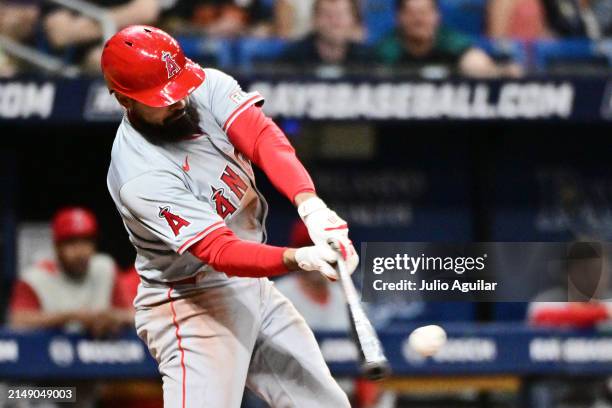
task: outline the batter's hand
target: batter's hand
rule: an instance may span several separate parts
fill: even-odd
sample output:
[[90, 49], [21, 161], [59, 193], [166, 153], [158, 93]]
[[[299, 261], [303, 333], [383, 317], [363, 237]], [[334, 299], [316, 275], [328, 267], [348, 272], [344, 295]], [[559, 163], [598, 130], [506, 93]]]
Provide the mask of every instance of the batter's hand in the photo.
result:
[[307, 271], [318, 271], [330, 280], [335, 281], [338, 279], [337, 273], [332, 265], [337, 259], [337, 253], [332, 250], [328, 245], [314, 245], [316, 246], [303, 247], [296, 250], [295, 255], [295, 260], [300, 269]]
[[348, 236], [349, 229], [348, 224], [333, 211], [318, 197], [312, 197], [301, 203], [298, 207], [298, 212], [307, 227], [310, 237], [315, 245], [320, 245], [329, 246], [330, 241], [336, 242], [340, 248], [335, 248], [341, 253], [346, 263], [349, 272], [353, 273], [359, 262], [359, 258], [351, 241]]

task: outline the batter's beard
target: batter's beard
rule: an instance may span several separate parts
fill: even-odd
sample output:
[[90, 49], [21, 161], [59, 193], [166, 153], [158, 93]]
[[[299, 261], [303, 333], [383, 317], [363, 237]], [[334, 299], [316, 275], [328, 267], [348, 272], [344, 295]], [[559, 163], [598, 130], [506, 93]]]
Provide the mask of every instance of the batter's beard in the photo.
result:
[[129, 118], [132, 125], [138, 131], [152, 144], [159, 145], [178, 142], [194, 135], [203, 133], [199, 126], [199, 115], [193, 103], [189, 102], [183, 111], [178, 111], [172, 116], [167, 118], [162, 125], [152, 124], [146, 121], [134, 112], [129, 112]]

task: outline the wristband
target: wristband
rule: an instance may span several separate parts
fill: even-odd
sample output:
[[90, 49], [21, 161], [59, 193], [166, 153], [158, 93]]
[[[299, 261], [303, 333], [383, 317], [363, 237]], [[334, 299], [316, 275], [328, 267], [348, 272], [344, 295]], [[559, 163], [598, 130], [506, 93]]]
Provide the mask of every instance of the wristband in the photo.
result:
[[327, 208], [327, 205], [318, 197], [311, 197], [300, 204], [297, 209], [298, 213], [302, 220], [303, 220], [309, 215], [316, 211]]

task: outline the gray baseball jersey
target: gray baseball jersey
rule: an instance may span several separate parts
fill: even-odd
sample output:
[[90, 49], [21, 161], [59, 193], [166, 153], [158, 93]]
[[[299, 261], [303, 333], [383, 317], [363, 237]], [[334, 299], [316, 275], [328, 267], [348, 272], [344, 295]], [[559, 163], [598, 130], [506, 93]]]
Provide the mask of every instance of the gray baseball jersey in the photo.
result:
[[[206, 68], [204, 83], [190, 95], [190, 101], [197, 109], [203, 134], [179, 142], [158, 146], [151, 144], [124, 117], [115, 138], [107, 184], [137, 253], [136, 267], [142, 279], [135, 302], [137, 309], [135, 321], [137, 332], [157, 361], [163, 380], [165, 408], [197, 408], [212, 407], [239, 408], [243, 389], [247, 386], [276, 408], [302, 407], [306, 408], [349, 407], [349, 401], [334, 380], [325, 364], [314, 337], [304, 320], [286, 298], [280, 294], [268, 279], [229, 277], [205, 264], [188, 251], [189, 247], [225, 224], [241, 239], [262, 242], [266, 239], [264, 227], [267, 205], [256, 187], [251, 163], [237, 151], [228, 139], [226, 132], [240, 112], [264, 99], [257, 93], [244, 93], [232, 77], [216, 70]], [[196, 283], [176, 283], [196, 274]]]
[[172, 282], [192, 276], [208, 267], [187, 251], [189, 247], [219, 227], [226, 225], [241, 239], [265, 242], [264, 221], [268, 206], [256, 187], [251, 163], [235, 149], [228, 139], [226, 132], [240, 113], [252, 105], [263, 102], [262, 95], [244, 92], [233, 78], [217, 70], [205, 69], [206, 76], [202, 85], [190, 95], [190, 103], [195, 104], [200, 118], [200, 127], [204, 133], [183, 141], [159, 146], [150, 143], [123, 117], [112, 150], [112, 157], [107, 182], [112, 197], [120, 213], [131, 240], [137, 251], [136, 268], [143, 278], [154, 281]]

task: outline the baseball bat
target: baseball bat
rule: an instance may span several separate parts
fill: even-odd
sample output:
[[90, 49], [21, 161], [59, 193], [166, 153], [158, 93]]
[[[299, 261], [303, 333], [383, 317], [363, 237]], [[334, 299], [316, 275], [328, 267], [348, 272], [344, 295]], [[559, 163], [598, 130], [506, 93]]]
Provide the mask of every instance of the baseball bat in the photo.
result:
[[[345, 296], [351, 328], [352, 336], [360, 355], [360, 362], [362, 373], [367, 379], [374, 380], [380, 380], [390, 373], [389, 363], [384, 354], [383, 348], [374, 328], [363, 310], [358, 293], [354, 285], [344, 260], [340, 253], [336, 265], [336, 270]], [[329, 242], [333, 248], [339, 248], [336, 242]]]

